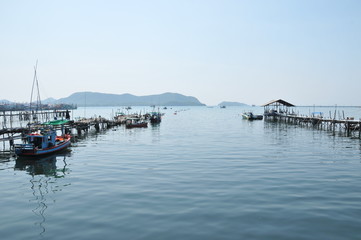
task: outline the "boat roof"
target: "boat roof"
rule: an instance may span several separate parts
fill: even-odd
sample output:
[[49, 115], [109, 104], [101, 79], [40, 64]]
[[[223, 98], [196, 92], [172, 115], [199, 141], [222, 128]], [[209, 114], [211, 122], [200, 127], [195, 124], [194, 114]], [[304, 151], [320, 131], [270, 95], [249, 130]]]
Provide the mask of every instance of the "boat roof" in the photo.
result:
[[41, 137], [41, 138], [45, 135], [41, 134], [30, 134], [26, 136], [29, 137]]
[[69, 122], [69, 120], [53, 120], [55, 121], [51, 121], [43, 123], [45, 125], [60, 125], [65, 124]]

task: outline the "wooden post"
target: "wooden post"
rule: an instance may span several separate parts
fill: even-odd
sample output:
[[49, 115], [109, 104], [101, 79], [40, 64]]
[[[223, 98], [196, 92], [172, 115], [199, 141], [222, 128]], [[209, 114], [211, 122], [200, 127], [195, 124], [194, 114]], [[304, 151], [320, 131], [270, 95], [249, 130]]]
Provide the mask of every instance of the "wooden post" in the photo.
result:
[[99, 123], [100, 122], [96, 122], [95, 124], [95, 128], [98, 132], [100, 128]]

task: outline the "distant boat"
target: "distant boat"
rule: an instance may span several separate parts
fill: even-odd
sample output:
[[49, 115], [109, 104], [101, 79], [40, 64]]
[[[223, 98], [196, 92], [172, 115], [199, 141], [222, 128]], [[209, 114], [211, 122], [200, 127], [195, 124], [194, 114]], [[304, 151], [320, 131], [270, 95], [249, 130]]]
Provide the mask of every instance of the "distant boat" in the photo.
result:
[[261, 120], [263, 119], [263, 115], [256, 115], [251, 112], [246, 112], [242, 114], [243, 119], [252, 120]]
[[156, 124], [161, 122], [161, 120], [162, 114], [159, 112], [151, 112], [150, 115], [149, 119], [152, 124]]
[[[16, 155], [23, 156], [36, 156], [48, 154], [61, 151], [67, 148], [71, 143], [71, 137], [68, 133], [57, 137], [56, 130], [49, 126], [39, 131], [27, 135], [25, 139], [26, 143], [20, 144], [15, 144], [15, 151]], [[49, 125], [59, 125], [60, 121], [63, 123], [68, 121], [57, 120], [52, 122], [54, 123]]]
[[148, 123], [145, 121], [138, 118], [129, 118], [126, 120], [125, 127], [129, 129], [132, 128], [146, 128], [148, 127]]
[[225, 108], [227, 107], [223, 105], [221, 106], [219, 107], [221, 108]]

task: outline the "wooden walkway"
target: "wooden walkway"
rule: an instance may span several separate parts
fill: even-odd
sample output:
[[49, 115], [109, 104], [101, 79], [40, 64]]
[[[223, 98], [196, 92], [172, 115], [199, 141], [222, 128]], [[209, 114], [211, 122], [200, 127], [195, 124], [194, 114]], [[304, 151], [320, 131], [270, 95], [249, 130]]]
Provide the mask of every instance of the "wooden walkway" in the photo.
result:
[[300, 116], [292, 114], [275, 114], [269, 115], [265, 114], [265, 121], [276, 121], [310, 127], [323, 130], [331, 131], [334, 133], [337, 131], [342, 131], [346, 133], [346, 136], [357, 135], [357, 137], [361, 139], [361, 121], [352, 119], [339, 119], [341, 120], [312, 116]]
[[[45, 122], [53, 120], [57, 118], [64, 119], [69, 112], [65, 110], [63, 111], [55, 110], [57, 111], [44, 111], [36, 113], [13, 111], [0, 111], [0, 153], [7, 154], [11, 153], [11, 148], [14, 144], [14, 139], [19, 141], [22, 139], [28, 134], [43, 129], [44, 125], [32, 123], [30, 125], [29, 122]], [[76, 136], [80, 136], [92, 129], [98, 131], [112, 128], [113, 127], [124, 124], [128, 118], [133, 118], [137, 117], [142, 118], [147, 118], [147, 114], [143, 115], [131, 114], [133, 115], [119, 115], [110, 120], [105, 118], [100, 117], [75, 120], [70, 120], [65, 124], [61, 126], [52, 126], [58, 130], [62, 129], [66, 132]]]

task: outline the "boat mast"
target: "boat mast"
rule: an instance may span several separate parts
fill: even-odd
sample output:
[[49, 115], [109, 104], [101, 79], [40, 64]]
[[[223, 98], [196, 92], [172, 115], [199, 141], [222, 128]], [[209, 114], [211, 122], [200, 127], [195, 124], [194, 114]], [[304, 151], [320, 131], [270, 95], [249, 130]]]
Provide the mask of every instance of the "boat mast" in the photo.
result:
[[35, 117], [34, 121], [37, 117], [36, 115], [39, 109], [40, 111], [41, 109], [41, 101], [40, 97], [39, 84], [37, 76], [37, 69], [38, 61], [37, 59], [36, 64], [34, 67], [34, 75], [32, 87], [30, 102], [30, 111], [32, 111], [32, 105], [34, 90], [35, 84], [36, 86], [37, 92], [36, 107], [35, 109], [36, 111], [35, 115], [32, 117]]

